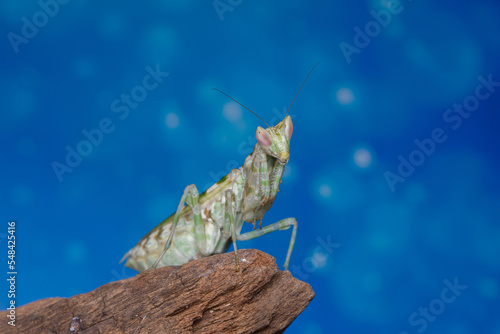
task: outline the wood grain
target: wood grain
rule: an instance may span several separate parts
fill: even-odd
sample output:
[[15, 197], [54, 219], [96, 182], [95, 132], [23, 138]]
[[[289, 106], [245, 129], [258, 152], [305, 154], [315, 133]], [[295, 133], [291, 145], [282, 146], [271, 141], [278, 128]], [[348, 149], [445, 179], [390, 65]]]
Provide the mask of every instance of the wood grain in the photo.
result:
[[102, 333], [110, 334], [171, 333], [282, 333], [306, 307], [314, 297], [314, 293], [310, 285], [296, 279], [287, 271], [280, 271], [273, 257], [257, 250], [249, 250], [239, 250], [240, 260], [240, 271], [236, 273], [234, 253], [221, 254], [190, 262], [182, 266], [162, 268], [148, 272], [141, 273], [131, 278], [107, 284], [93, 291], [68, 298], [49, 298], [33, 302], [16, 309], [16, 327], [7, 325], [7, 311], [0, 312], [0, 333], [69, 333], [73, 334]]

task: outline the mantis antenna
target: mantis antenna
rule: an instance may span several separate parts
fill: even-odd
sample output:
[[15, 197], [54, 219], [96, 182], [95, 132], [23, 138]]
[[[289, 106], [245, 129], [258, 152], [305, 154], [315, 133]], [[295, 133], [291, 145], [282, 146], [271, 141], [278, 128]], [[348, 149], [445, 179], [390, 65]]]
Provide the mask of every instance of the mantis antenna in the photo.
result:
[[233, 98], [227, 94], [218, 89], [214, 88], [211, 89], [214, 90], [215, 90], [221, 93], [232, 100], [240, 105], [249, 111], [264, 122], [268, 127], [270, 127], [263, 119], [254, 112], [248, 108], [238, 101]]
[[317, 63], [316, 63], [309, 73], [306, 78], [303, 82], [291, 103], [289, 107], [285, 116], [286, 117], [288, 115], [289, 111], [300, 91], [311, 74], [315, 68], [320, 62], [319, 62]]

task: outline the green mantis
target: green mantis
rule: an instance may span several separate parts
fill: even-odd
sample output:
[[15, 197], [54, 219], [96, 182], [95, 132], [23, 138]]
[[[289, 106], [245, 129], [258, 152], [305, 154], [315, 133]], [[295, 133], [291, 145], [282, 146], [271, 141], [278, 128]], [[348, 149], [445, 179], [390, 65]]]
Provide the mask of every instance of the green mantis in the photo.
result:
[[[236, 271], [239, 267], [239, 259], [235, 242], [253, 239], [277, 230], [286, 230], [293, 226], [291, 238], [284, 266], [287, 271], [297, 235], [297, 222], [295, 218], [287, 218], [266, 226], [262, 226], [262, 219], [273, 203], [278, 192], [285, 166], [288, 162], [290, 142], [293, 132], [293, 122], [287, 111], [285, 118], [277, 124], [266, 129], [258, 126], [255, 133], [257, 141], [252, 153], [246, 158], [242, 167], [233, 170], [200, 195], [195, 185], [187, 186], [182, 196], [176, 212], [162, 222], [139, 241], [137, 245], [126, 253], [121, 262], [127, 258], [126, 266], [139, 271], [166, 266], [181, 265], [195, 259], [226, 252], [232, 241], [235, 251]], [[253, 223], [254, 230], [241, 234], [244, 221]], [[289, 107], [288, 111], [309, 76], [317, 65], [317, 63], [306, 78]], [[260, 229], [255, 229], [255, 223], [259, 222]], [[233, 99], [247, 110], [252, 111]]]

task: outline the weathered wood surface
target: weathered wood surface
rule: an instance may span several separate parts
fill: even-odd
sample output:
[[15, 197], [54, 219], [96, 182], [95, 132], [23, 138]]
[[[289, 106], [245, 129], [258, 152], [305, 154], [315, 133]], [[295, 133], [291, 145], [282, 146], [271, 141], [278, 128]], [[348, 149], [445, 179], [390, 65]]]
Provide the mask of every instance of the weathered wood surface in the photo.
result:
[[235, 271], [234, 252], [213, 256], [190, 262], [180, 267], [166, 267], [137, 275], [131, 278], [106, 284], [93, 291], [68, 298], [49, 298], [33, 302], [16, 309], [16, 327], [7, 325], [7, 312], [0, 312], [0, 333], [64, 333], [77, 334], [104, 333], [108, 334], [173, 333], [282, 333], [305, 308], [314, 297], [314, 293], [310, 285], [296, 279], [287, 271], [279, 271], [274, 258], [265, 253], [253, 249], [239, 251], [240, 259], [240, 272]]

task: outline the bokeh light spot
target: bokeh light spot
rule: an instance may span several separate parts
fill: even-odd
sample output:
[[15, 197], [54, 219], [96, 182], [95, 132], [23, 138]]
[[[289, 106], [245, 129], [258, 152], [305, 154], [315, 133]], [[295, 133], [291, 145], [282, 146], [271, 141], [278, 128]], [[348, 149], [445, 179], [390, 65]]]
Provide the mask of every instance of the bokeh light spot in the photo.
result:
[[332, 194], [332, 189], [329, 185], [325, 184], [324, 184], [319, 187], [319, 193], [321, 196], [326, 198], [331, 196]]
[[328, 257], [324, 252], [320, 251], [316, 251], [313, 255], [311, 261], [313, 266], [317, 269], [318, 269], [322, 268], [326, 266]]
[[348, 105], [353, 103], [355, 99], [354, 95], [351, 89], [347, 88], [343, 87], [345, 88], [340, 88], [336, 93], [336, 98], [338, 102], [339, 103], [343, 105]]
[[223, 116], [229, 121], [234, 123], [240, 121], [242, 118], [242, 111], [241, 106], [236, 103], [232, 101], [225, 103], [225, 104], [223, 108]]
[[358, 148], [354, 153], [353, 158], [354, 162], [358, 167], [362, 168], [366, 168], [370, 166], [372, 162], [372, 155], [370, 151], [365, 148]]
[[177, 114], [173, 112], [171, 112], [167, 114], [165, 118], [165, 122], [168, 128], [173, 129], [178, 127], [180, 123], [180, 122], [179, 118]]

